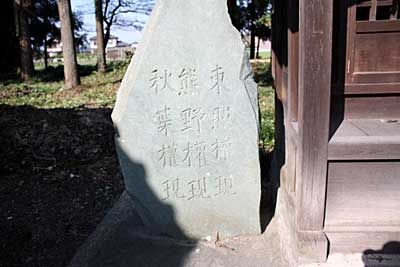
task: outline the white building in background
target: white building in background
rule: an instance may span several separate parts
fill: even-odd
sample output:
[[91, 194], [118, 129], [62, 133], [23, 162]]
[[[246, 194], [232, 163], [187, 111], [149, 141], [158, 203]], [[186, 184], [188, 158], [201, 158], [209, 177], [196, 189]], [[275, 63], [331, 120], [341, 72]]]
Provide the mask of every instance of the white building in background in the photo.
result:
[[[129, 44], [119, 40], [119, 38], [111, 35], [107, 44], [106, 50], [107, 58], [112, 59], [124, 59], [130, 54], [134, 54], [137, 44], [138, 43], [134, 43], [134, 45]], [[57, 62], [59, 57], [62, 57], [63, 47], [63, 43], [59, 40], [55, 40], [48, 46], [47, 51], [50, 58], [57, 58]], [[76, 51], [79, 52], [95, 54], [97, 50], [97, 37], [95, 36], [89, 39], [89, 49], [84, 49], [77, 47]]]
[[[129, 55], [133, 55], [136, 49], [129, 44], [119, 40], [119, 38], [111, 35], [107, 44], [106, 51], [106, 55], [109, 60], [123, 60], [130, 57]], [[95, 54], [97, 50], [97, 38], [98, 37], [94, 36], [89, 39], [89, 45], [90, 53]]]
[[[130, 45], [122, 41], [120, 41], [118, 37], [111, 35], [110, 36], [107, 45], [106, 50], [119, 47], [127, 47]], [[89, 39], [90, 43], [89, 47], [90, 47], [91, 52], [94, 53], [97, 49], [97, 38], [98, 37], [94, 36]]]
[[[49, 58], [59, 57], [62, 56], [63, 48], [63, 44], [60, 39], [55, 39], [48, 45], [47, 50], [47, 51]], [[82, 49], [82, 47], [78, 46], [76, 46], [76, 52], [79, 53]]]

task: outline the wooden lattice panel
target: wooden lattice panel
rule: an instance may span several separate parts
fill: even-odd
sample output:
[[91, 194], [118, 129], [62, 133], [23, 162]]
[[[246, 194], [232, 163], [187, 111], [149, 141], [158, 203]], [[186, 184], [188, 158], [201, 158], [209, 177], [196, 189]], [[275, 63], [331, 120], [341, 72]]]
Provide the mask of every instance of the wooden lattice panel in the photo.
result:
[[364, 87], [371, 93], [371, 84], [375, 85], [372, 89], [376, 93], [387, 93], [400, 92], [400, 20], [399, 1], [395, 0], [373, 0], [371, 1], [360, 1], [355, 5], [349, 5], [348, 10], [347, 58], [346, 65], [346, 87], [353, 93], [365, 93]]

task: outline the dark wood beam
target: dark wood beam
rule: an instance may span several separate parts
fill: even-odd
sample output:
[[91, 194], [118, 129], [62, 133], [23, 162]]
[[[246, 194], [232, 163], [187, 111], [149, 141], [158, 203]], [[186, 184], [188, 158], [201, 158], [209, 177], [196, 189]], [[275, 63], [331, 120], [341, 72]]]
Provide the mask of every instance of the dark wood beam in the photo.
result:
[[331, 85], [332, 39], [333, 5], [333, 1], [319, 0], [300, 0], [299, 47], [299, 119], [298, 176], [296, 186], [296, 206], [297, 211], [296, 220], [298, 231], [311, 232], [322, 232], [324, 221], [327, 169], [329, 129]]

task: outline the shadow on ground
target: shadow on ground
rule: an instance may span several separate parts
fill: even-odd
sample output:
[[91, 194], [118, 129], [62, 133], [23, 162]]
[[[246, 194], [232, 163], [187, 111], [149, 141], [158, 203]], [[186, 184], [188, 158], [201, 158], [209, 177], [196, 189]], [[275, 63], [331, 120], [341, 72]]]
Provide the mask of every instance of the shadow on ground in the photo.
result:
[[[37, 109], [30, 106], [15, 106], [0, 105], [0, 171], [1, 175], [0, 186], [0, 262], [2, 266], [66, 266], [70, 261], [78, 249], [96, 228], [113, 205], [120, 197], [124, 189], [123, 181], [116, 154], [114, 142], [114, 131], [110, 116], [112, 109]], [[130, 224], [121, 224], [118, 231], [125, 233], [125, 249], [114, 255], [114, 259], [125, 257], [132, 260], [139, 260], [131, 253], [142, 253], [150, 263], [152, 256], [148, 252], [159, 253], [160, 249], [147, 250], [140, 246], [132, 247], [129, 243], [138, 232], [130, 228]], [[166, 249], [164, 254], [156, 254], [173, 260], [175, 266], [179, 266], [193, 247], [180, 244], [172, 256]], [[131, 162], [137, 167], [140, 184], [148, 193], [150, 198], [156, 199], [146, 183], [146, 174], [142, 165], [136, 162]], [[112, 240], [104, 246], [105, 251], [114, 246], [117, 240]], [[97, 255], [97, 259], [93, 266], [101, 266], [102, 255]], [[165, 210], [173, 218], [173, 210], [166, 206]], [[161, 248], [168, 248], [169, 243], [157, 243]], [[263, 161], [268, 160], [269, 156], [262, 156]], [[269, 166], [269, 163], [262, 162], [261, 166]], [[138, 224], [139, 233], [142, 226]], [[264, 223], [268, 224], [269, 219]]]
[[[2, 266], [66, 266], [78, 249], [93, 231], [120, 196], [124, 188], [123, 181], [115, 151], [113, 126], [110, 117], [112, 109], [38, 109], [28, 106], [13, 107], [0, 104], [0, 137], [1, 141], [0, 156], [0, 211], [2, 215], [0, 219], [0, 234], [1, 238], [0, 261]], [[147, 185], [143, 166], [132, 162], [137, 168], [142, 188], [152, 194]], [[174, 263], [177, 267], [191, 247], [175, 251]], [[122, 254], [113, 256], [122, 258], [124, 253], [132, 254], [127, 250], [121, 250]], [[125, 236], [131, 235], [128, 228]], [[147, 250], [157, 254], [157, 250]], [[166, 207], [166, 212], [173, 212]], [[101, 266], [98, 261], [94, 266]], [[104, 259], [99, 255], [98, 260]], [[142, 253], [148, 257], [152, 255]]]
[[387, 242], [380, 250], [367, 249], [363, 252], [362, 257], [365, 267], [384, 266], [400, 266], [400, 242], [396, 241]]
[[123, 190], [123, 183], [115, 153], [112, 124], [110, 119], [111, 109], [83, 109], [77, 110], [55, 109], [49, 110], [32, 108], [28, 106], [16, 107], [0, 105], [0, 171], [1, 175], [0, 194], [0, 234], [1, 238], [0, 261], [2, 266], [65, 266], [80, 245], [94, 229], [119, 196]]

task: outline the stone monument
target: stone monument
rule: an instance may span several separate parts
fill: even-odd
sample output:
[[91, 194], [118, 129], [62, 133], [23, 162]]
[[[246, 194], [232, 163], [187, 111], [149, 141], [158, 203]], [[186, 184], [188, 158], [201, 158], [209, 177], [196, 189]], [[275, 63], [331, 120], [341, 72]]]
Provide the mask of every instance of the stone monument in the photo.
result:
[[226, 0], [158, 0], [155, 6], [137, 51], [128, 69], [117, 96], [117, 103], [112, 115], [116, 131], [116, 144], [127, 192], [132, 198], [144, 222], [171, 236], [197, 238], [219, 235], [225, 237], [260, 233], [259, 210], [261, 190], [258, 145], [259, 116], [258, 112], [257, 87], [252, 78], [252, 70], [239, 32], [232, 26], [228, 13]]

